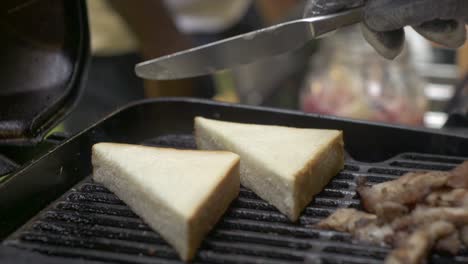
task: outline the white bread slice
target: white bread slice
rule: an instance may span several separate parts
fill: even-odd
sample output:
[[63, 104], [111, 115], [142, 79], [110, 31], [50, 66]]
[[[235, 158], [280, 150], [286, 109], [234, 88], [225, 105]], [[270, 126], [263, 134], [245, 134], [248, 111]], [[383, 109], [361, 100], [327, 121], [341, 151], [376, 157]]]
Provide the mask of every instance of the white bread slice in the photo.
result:
[[212, 120], [201, 117], [195, 117], [195, 128], [196, 142], [199, 149], [218, 150], [227, 150], [239, 154], [241, 158], [240, 167], [241, 184], [251, 189], [259, 196], [273, 205], [281, 212], [287, 215], [292, 221], [296, 221], [302, 211], [311, 201], [344, 166], [344, 152], [342, 132], [336, 130], [304, 129], [285, 127], [236, 123]]
[[112, 143], [98, 143], [92, 147], [93, 179], [97, 182], [101, 183], [113, 192], [123, 201], [152, 228], [158, 232], [169, 244], [173, 246], [184, 261], [192, 259], [205, 236], [216, 223], [228, 207], [232, 200], [236, 198], [239, 192], [239, 156], [230, 152], [212, 151], [181, 150]]

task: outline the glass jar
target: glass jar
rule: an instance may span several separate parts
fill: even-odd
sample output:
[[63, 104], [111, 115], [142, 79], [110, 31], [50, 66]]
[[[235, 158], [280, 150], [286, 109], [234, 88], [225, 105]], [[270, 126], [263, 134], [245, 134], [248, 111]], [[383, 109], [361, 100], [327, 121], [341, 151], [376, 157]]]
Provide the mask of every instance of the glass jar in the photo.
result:
[[305, 80], [300, 96], [301, 107], [303, 111], [324, 114], [375, 121], [401, 124], [418, 126], [423, 125], [424, 114], [427, 106], [427, 101], [424, 95], [424, 82], [412, 64], [407, 49], [394, 61], [387, 60], [378, 55], [368, 43], [363, 39], [358, 26], [353, 26], [339, 31], [321, 41], [319, 51], [311, 59], [308, 75]]

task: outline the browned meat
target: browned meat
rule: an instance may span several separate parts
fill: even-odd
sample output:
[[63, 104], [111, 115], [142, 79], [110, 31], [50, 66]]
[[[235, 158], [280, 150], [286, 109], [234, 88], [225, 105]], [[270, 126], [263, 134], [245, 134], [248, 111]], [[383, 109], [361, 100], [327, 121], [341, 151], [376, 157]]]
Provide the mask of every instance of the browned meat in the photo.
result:
[[363, 186], [358, 187], [358, 191], [360, 195], [364, 207], [368, 212], [375, 213], [377, 205], [386, 202], [392, 202], [403, 205], [414, 205], [422, 200], [432, 191], [445, 186], [451, 174], [450, 172], [420, 172], [416, 173], [408, 173], [395, 180], [378, 184], [371, 187]]
[[401, 204], [394, 202], [390, 202], [386, 201], [375, 205], [376, 214], [379, 222], [379, 223], [383, 224], [386, 223], [390, 223], [395, 219], [403, 216], [407, 214], [409, 211], [407, 207]]
[[468, 189], [468, 161], [466, 161], [452, 170], [451, 172], [452, 174], [447, 184], [449, 186], [453, 188], [463, 188]]
[[422, 227], [411, 234], [406, 241], [402, 243], [388, 255], [385, 261], [385, 264], [418, 264], [423, 262], [431, 249], [436, 242], [441, 239], [449, 236], [456, 232], [454, 225], [444, 221], [438, 221]]
[[355, 209], [351, 209], [345, 208], [347, 209], [339, 209], [331, 215], [325, 219], [319, 222], [317, 225], [320, 228], [352, 233], [359, 227], [365, 226], [370, 222], [374, 222], [378, 219], [375, 215], [369, 214]]
[[395, 232], [403, 231], [412, 230], [417, 227], [423, 225], [437, 221], [444, 221], [449, 222], [460, 228], [468, 224], [468, 208], [458, 207], [436, 207], [418, 206], [409, 214], [394, 220], [390, 225]]
[[390, 253], [386, 260], [386, 264], [413, 263], [424, 263], [427, 256], [432, 248], [438, 251], [453, 254], [457, 254], [463, 246], [468, 249], [468, 163], [467, 161], [451, 171], [447, 172], [426, 172], [408, 173], [396, 180], [375, 185], [371, 187], [364, 183], [365, 178], [360, 178], [358, 182], [358, 189], [363, 206], [370, 214], [353, 209], [341, 209], [319, 223], [318, 227], [351, 233], [356, 239], [377, 244], [391, 245], [396, 249]]
[[409, 229], [430, 223], [438, 221], [445, 221], [453, 224], [458, 227], [462, 227], [468, 224], [468, 208], [439, 207], [435, 207], [437, 208], [419, 206], [411, 212], [411, 214], [395, 220], [392, 224], [393, 230], [400, 230]]
[[328, 217], [317, 224], [319, 228], [336, 230], [351, 233], [356, 239], [377, 244], [386, 244], [393, 234], [392, 228], [388, 225], [384, 226], [379, 226], [377, 223], [377, 216], [353, 209], [340, 209]]
[[449, 253], [453, 255], [455, 255], [460, 251], [462, 247], [462, 243], [460, 240], [460, 236], [458, 231], [455, 231], [455, 232], [448, 236], [443, 238], [436, 242], [435, 247], [434, 247], [436, 251]]
[[394, 243], [394, 233], [390, 225], [384, 225], [380, 226], [375, 222], [371, 222], [366, 225], [362, 227], [357, 229], [352, 233], [354, 238], [361, 241], [366, 241], [374, 244], [385, 245], [390, 245]]
[[393, 246], [394, 248], [399, 247], [405, 243], [406, 243], [407, 240], [412, 231], [410, 230], [393, 230], [394, 232], [394, 236], [389, 239], [388, 244]]
[[468, 226], [465, 226], [460, 229], [460, 236], [461, 240], [465, 246], [466, 247], [468, 248]]
[[468, 189], [443, 189], [445, 190], [436, 191], [430, 194], [426, 198], [426, 203], [433, 207], [468, 207]]

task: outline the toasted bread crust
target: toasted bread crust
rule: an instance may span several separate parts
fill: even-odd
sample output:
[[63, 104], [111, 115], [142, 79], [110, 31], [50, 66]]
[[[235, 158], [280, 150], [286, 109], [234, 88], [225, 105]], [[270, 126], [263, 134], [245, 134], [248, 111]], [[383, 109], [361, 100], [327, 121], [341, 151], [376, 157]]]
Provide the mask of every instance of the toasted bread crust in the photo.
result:
[[[322, 191], [325, 186], [329, 183], [331, 179], [343, 169], [344, 165], [344, 145], [342, 131], [328, 147], [324, 148], [320, 153], [312, 158], [306, 165], [306, 166], [295, 175], [295, 191], [294, 195], [296, 202], [295, 206], [288, 216], [292, 221], [296, 221], [299, 217], [301, 213], [305, 208], [313, 199], [315, 195]], [[316, 175], [324, 175], [319, 177], [320, 181], [316, 181]]]
[[187, 260], [193, 259], [205, 236], [215, 225], [219, 220], [228, 208], [231, 202], [238, 196], [240, 188], [239, 169], [239, 158], [237, 162], [231, 167], [226, 176], [215, 188], [216, 191], [212, 192], [203, 203], [203, 206], [199, 206], [194, 215], [188, 220], [189, 232], [189, 250], [187, 254]]
[[[153, 229], [157, 231], [165, 240], [175, 248], [182, 260], [189, 261], [194, 257], [205, 236], [221, 217], [238, 194], [240, 185], [239, 174], [239, 156], [230, 152], [220, 151], [179, 150], [174, 149], [110, 143], [98, 143], [92, 148], [93, 177], [96, 181], [101, 183], [118, 196]], [[121, 162], [109, 155], [108, 151], [113, 152], [119, 151], [119, 146], [149, 148], [158, 152], [165, 152], [165, 157], [175, 157], [167, 154], [172, 152], [183, 153], [190, 153], [192, 157], [208, 153], [215, 158], [222, 153], [226, 159], [221, 158], [224, 167], [219, 167], [221, 172], [215, 175], [216, 184], [210, 186], [209, 192], [191, 208], [190, 212], [183, 216], [169, 203], [163, 199], [155, 198], [154, 189], [142, 187], [142, 181], [137, 180], [124, 169], [127, 163]], [[117, 148], [108, 150], [104, 147], [115, 147]], [[206, 166], [220, 166], [215, 163]], [[205, 158], [203, 164], [209, 164]], [[99, 150], [99, 145], [104, 148]]]
[[[235, 152], [241, 156], [240, 172], [241, 176], [241, 183], [252, 190], [259, 196], [273, 205], [281, 212], [287, 215], [291, 221], [297, 221], [301, 212], [312, 200], [315, 195], [322, 191], [325, 186], [344, 166], [344, 157], [343, 136], [341, 131], [330, 131], [326, 138], [326, 143], [316, 148], [317, 152], [308, 157], [303, 155], [300, 157], [305, 157], [305, 162], [299, 166], [302, 167], [288, 177], [284, 177], [284, 174], [277, 174], [275, 170], [268, 166], [272, 161], [263, 163], [258, 155], [253, 155], [242, 148], [237, 146], [232, 142], [225, 142], [226, 138], [229, 133], [225, 134], [229, 127], [229, 122], [219, 123], [215, 126], [209, 123], [216, 121], [197, 117], [195, 120], [195, 135], [198, 148], [214, 150], [226, 149]], [[265, 129], [275, 129], [275, 127], [281, 128], [286, 137], [289, 130], [297, 130], [297, 128], [291, 128], [276, 126], [266, 126]], [[253, 131], [256, 133], [261, 130], [260, 125], [253, 125], [257, 127]], [[249, 124], [236, 124], [237, 128], [241, 125], [250, 126]], [[305, 133], [310, 133], [305, 129], [300, 129]], [[245, 130], [247, 139], [249, 130]], [[287, 167], [289, 163], [284, 163], [283, 167]], [[262, 145], [263, 149], [269, 147]], [[276, 142], [271, 143], [274, 147]], [[282, 151], [281, 148], [275, 151]]]

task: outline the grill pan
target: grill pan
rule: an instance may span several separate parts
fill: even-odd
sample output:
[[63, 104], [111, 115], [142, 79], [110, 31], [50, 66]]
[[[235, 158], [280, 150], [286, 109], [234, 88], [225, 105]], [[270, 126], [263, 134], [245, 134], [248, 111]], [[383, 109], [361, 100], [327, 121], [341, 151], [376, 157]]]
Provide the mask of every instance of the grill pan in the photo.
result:
[[[230, 121], [285, 125], [299, 127], [340, 129], [344, 131], [347, 158], [345, 168], [316, 198], [307, 208], [297, 223], [290, 223], [287, 218], [246, 188], [242, 188], [239, 196], [219, 223], [205, 240], [194, 263], [328, 263], [381, 263], [390, 249], [351, 241], [350, 235], [344, 233], [314, 229], [312, 225], [342, 207], [360, 208], [360, 203], [355, 191], [357, 177], [367, 177], [372, 184], [393, 179], [409, 171], [422, 170], [449, 170], [468, 158], [468, 137], [397, 127], [287, 111], [225, 104], [193, 99], [162, 99], [136, 103], [119, 111], [87, 130], [62, 144], [40, 159], [11, 176], [0, 185], [0, 234], [3, 241], [1, 245], [42, 253], [51, 258], [58, 257], [103, 262], [128, 263], [180, 263], [174, 250], [134, 214], [124, 203], [102, 186], [93, 182], [89, 176], [92, 170], [90, 162], [90, 151], [93, 143], [105, 141], [194, 149], [193, 131], [193, 117], [198, 115]], [[468, 252], [463, 252], [458, 256], [432, 255], [431, 263], [468, 263]]]
[[0, 2], [0, 82], [2, 86], [0, 90], [0, 145], [21, 146], [32, 146], [42, 141], [43, 137], [65, 117], [72, 109], [80, 95], [85, 80], [89, 54], [89, 36], [85, 1], [44, 0], [40, 1], [28, 0], [9, 0]]

